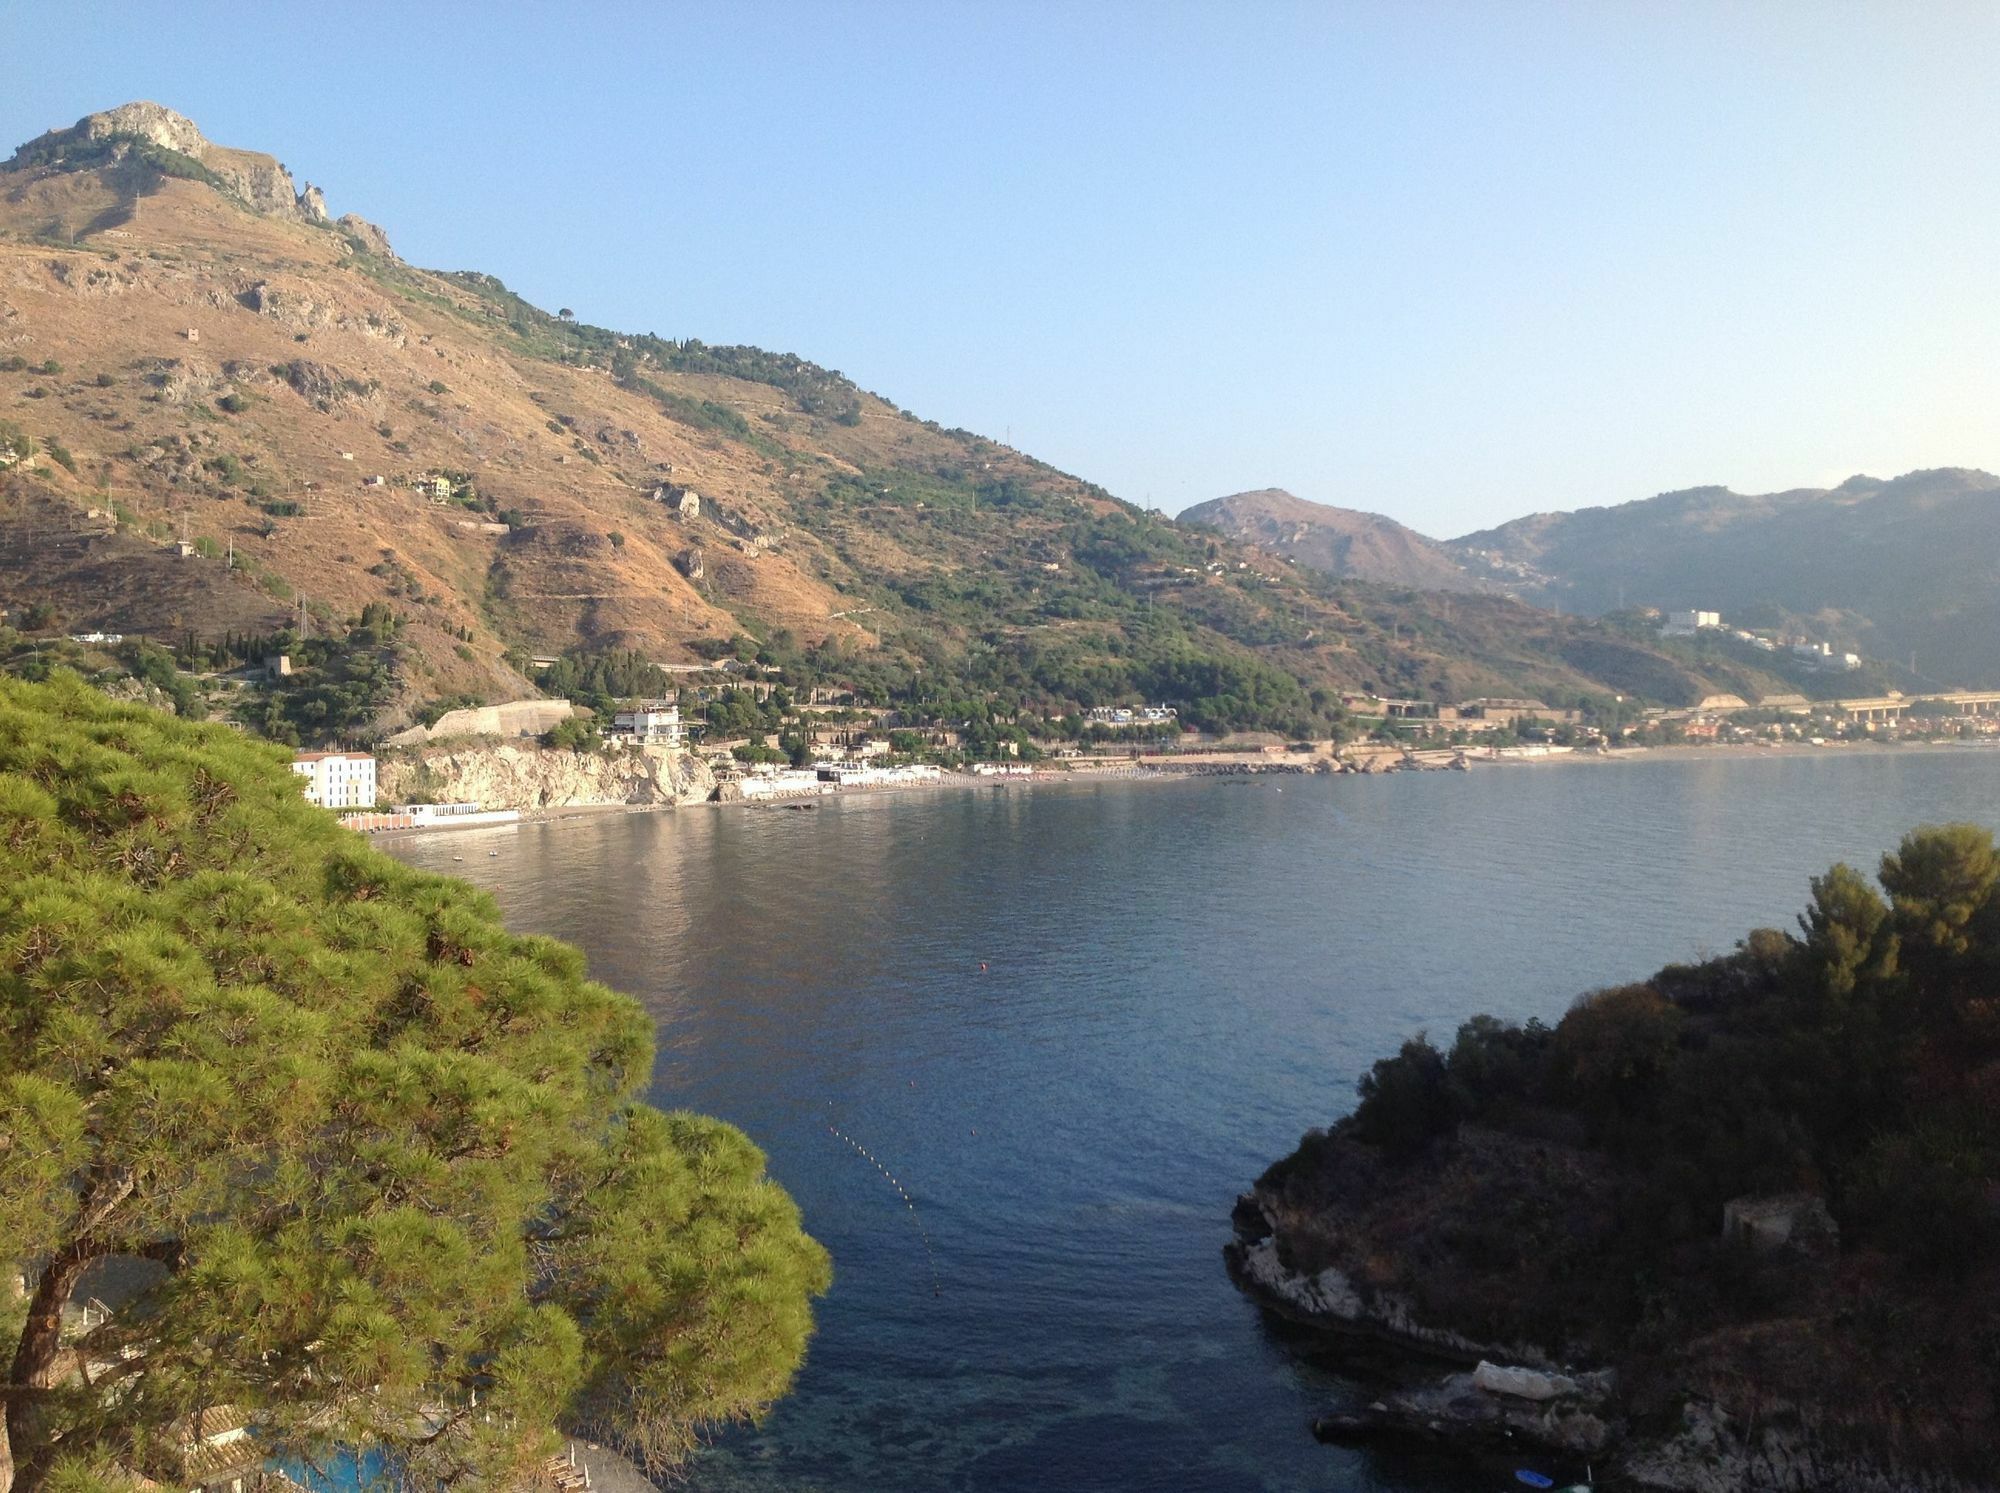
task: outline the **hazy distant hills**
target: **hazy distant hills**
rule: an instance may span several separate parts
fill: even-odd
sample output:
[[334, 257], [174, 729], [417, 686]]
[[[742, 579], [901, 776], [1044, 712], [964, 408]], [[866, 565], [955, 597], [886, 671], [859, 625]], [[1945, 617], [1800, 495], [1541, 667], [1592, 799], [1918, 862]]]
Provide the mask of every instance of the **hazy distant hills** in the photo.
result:
[[2000, 477], [1978, 470], [1947, 468], [1914, 472], [1887, 481], [1859, 475], [1836, 487], [1744, 496], [1720, 487], [1690, 489], [1611, 507], [1530, 516], [1449, 542], [1444, 548], [1473, 574], [1504, 582], [1517, 596], [1592, 615], [1627, 606], [1714, 609], [1759, 625], [1807, 628], [1873, 656], [1906, 662], [1914, 652], [1920, 673], [1952, 684], [2000, 681]]
[[1475, 578], [1440, 544], [1383, 515], [1335, 507], [1302, 499], [1278, 487], [1236, 493], [1196, 505], [1179, 515], [1183, 522], [1207, 525], [1240, 542], [1251, 544], [1327, 575], [1430, 590], [1464, 591], [1499, 589]]
[[1746, 495], [1721, 487], [1694, 488], [1615, 506], [1533, 515], [1454, 540], [1435, 542], [1385, 517], [1306, 501], [1276, 488], [1239, 494], [1198, 505], [1182, 516], [1326, 574], [1445, 591], [1496, 590], [1570, 614], [1599, 615], [1628, 608], [1721, 610], [1732, 622], [1825, 639], [1904, 666], [1915, 655], [1919, 677], [1952, 684], [2000, 683], [2000, 477], [1978, 470], [1948, 468], [1915, 472], [1888, 481], [1859, 475], [1835, 487]]

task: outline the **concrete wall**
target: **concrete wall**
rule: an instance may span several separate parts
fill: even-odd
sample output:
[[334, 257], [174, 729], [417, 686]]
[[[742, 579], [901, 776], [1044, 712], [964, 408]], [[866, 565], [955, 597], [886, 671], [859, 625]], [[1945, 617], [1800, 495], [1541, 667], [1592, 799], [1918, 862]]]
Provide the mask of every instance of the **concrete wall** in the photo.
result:
[[523, 700], [498, 705], [468, 708], [446, 712], [432, 727], [415, 726], [387, 738], [385, 744], [393, 746], [416, 745], [447, 738], [470, 736], [531, 737], [541, 735], [575, 712], [567, 700]]

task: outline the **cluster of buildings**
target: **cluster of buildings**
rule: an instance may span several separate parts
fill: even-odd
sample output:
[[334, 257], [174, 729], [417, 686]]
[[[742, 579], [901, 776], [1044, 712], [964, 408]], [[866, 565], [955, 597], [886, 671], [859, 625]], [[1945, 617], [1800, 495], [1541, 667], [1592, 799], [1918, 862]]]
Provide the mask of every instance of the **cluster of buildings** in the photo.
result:
[[730, 793], [742, 800], [763, 800], [819, 796], [851, 788], [880, 788], [941, 782], [943, 770], [931, 765], [872, 766], [847, 763], [832, 763], [801, 769], [763, 767], [731, 780]]
[[1660, 630], [1663, 636], [1693, 636], [1703, 630], [1719, 630], [1722, 624], [1720, 614], [1713, 611], [1687, 610], [1669, 612]]
[[1515, 698], [1480, 698], [1453, 705], [1421, 700], [1349, 694], [1342, 696], [1342, 705], [1359, 715], [1378, 715], [1413, 733], [1426, 736], [1459, 732], [1478, 733], [1508, 730], [1529, 722], [1558, 726], [1577, 725], [1582, 714], [1573, 708], [1553, 707], [1539, 700]]
[[1794, 656], [1806, 661], [1810, 667], [1825, 670], [1853, 671], [1861, 667], [1862, 659], [1853, 652], [1835, 652], [1831, 644], [1823, 642], [1800, 641], [1791, 644], [1791, 651]]
[[343, 826], [362, 833], [404, 829], [459, 828], [518, 822], [521, 813], [516, 809], [488, 809], [475, 802], [402, 805], [379, 811], [372, 810], [343, 813], [339, 819]]
[[1164, 705], [1150, 706], [1135, 707], [1093, 707], [1085, 715], [1086, 724], [1119, 727], [1154, 725], [1162, 726], [1177, 719], [1176, 707]]
[[[374, 489], [392, 486], [404, 487], [441, 505], [448, 503], [463, 493], [470, 494], [470, 484], [462, 483], [446, 473], [424, 472], [412, 476], [393, 479], [381, 474], [370, 474], [360, 478], [360, 487]], [[352, 460], [352, 452], [340, 452], [341, 459]]]
[[1943, 723], [1970, 734], [2000, 734], [2000, 692], [1958, 690], [1908, 696], [1892, 691], [1886, 695], [1813, 701], [1800, 694], [1773, 694], [1751, 702], [1733, 694], [1714, 694], [1683, 710], [1648, 709], [1640, 726], [1626, 728], [1626, 734], [1655, 724], [1674, 726], [1687, 741], [1820, 740], [1825, 734], [1857, 730], [1871, 735], [1896, 733], [1909, 720], [1923, 720], [1928, 732]]
[[[1725, 628], [1720, 612], [1692, 609], [1667, 612], [1660, 628], [1662, 637], [1693, 637], [1707, 631], [1726, 632], [1736, 640], [1766, 652], [1776, 652], [1781, 645], [1781, 640], [1739, 628]], [[1792, 655], [1818, 670], [1852, 671], [1861, 668], [1863, 660], [1853, 652], [1836, 652], [1829, 642], [1799, 638], [1785, 643]]]
[[377, 810], [377, 760], [369, 753], [337, 751], [303, 751], [295, 754], [291, 769], [304, 780], [305, 801], [336, 812], [344, 826], [364, 833], [393, 829], [459, 827], [517, 821], [518, 810], [489, 810], [474, 802], [399, 805], [385, 810]]

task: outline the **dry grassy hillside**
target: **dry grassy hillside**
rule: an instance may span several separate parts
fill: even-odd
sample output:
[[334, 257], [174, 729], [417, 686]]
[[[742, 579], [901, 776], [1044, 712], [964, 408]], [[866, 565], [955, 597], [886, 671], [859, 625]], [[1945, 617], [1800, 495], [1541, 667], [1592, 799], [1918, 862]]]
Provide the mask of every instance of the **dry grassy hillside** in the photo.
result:
[[1385, 516], [1304, 500], [1282, 489], [1270, 488], [1227, 495], [1194, 506], [1182, 512], [1181, 521], [1206, 525], [1240, 541], [1332, 576], [1367, 580], [1428, 590], [1477, 591], [1498, 589], [1472, 577], [1436, 542]]
[[[442, 631], [471, 630], [483, 665], [498, 661], [498, 620], [537, 650], [611, 641], [677, 657], [687, 640], [735, 632], [733, 617], [675, 570], [670, 557], [692, 546], [727, 551], [731, 537], [711, 520], [683, 524], [648, 495], [665, 480], [687, 485], [756, 523], [774, 477], [744, 451], [685, 429], [599, 372], [511, 356], [465, 325], [443, 280], [426, 287], [440, 304], [388, 289], [358, 267], [348, 243], [324, 229], [257, 218], [195, 182], [168, 180], [124, 220], [73, 248], [0, 241], [0, 349], [63, 371], [0, 373], [0, 411], [73, 458], [73, 472], [48, 464], [47, 485], [85, 511], [107, 493], [140, 519], [214, 542], [305, 595], [311, 608], [343, 616], [382, 598]], [[836, 593], [789, 555], [767, 553], [713, 566], [737, 607], [811, 637], [835, 628]], [[0, 196], [0, 229], [12, 235], [41, 226], [56, 203], [72, 214], [116, 206], [89, 178], [61, 177]], [[492, 508], [525, 514], [526, 531], [500, 538], [469, 527], [490, 514], [432, 502], [404, 484], [438, 469], [469, 471]], [[83, 594], [64, 599], [78, 623], [153, 630], [217, 624], [206, 611], [100, 613]], [[3, 583], [16, 593], [49, 577], [10, 553]], [[504, 605], [486, 605], [489, 581], [498, 581]], [[296, 518], [265, 512], [288, 502], [301, 506]]]

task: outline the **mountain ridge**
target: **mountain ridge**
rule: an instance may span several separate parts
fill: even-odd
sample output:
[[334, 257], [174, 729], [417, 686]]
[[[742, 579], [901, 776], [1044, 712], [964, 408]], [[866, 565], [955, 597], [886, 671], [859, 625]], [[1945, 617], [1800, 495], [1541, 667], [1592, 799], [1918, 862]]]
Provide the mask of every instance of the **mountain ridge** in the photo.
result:
[[1736, 665], [1706, 666], [1494, 596], [1467, 595], [1445, 615], [1412, 590], [1332, 581], [1159, 517], [1001, 443], [921, 419], [798, 355], [617, 332], [535, 308], [489, 274], [421, 270], [317, 207], [273, 158], [214, 145], [186, 118], [152, 104], [105, 111], [31, 142], [0, 170], [0, 421], [37, 454], [0, 473], [0, 604], [52, 609], [65, 627], [208, 639], [300, 624], [321, 636], [376, 607], [396, 616], [392, 696], [379, 700], [372, 730], [402, 725], [429, 702], [532, 694], [532, 656], [627, 653], [662, 663], [698, 662], [753, 643], [801, 682], [829, 681], [926, 713], [1067, 714], [1098, 704], [1170, 698], [1190, 721], [1320, 734], [1334, 726], [1343, 690], [1452, 699], [1499, 694], [1581, 700], [1642, 691], [1671, 703], [1772, 683]]
[[[1706, 484], [1612, 505], [1533, 513], [1449, 540], [1432, 540], [1385, 517], [1308, 502], [1276, 488], [1234, 495], [1187, 509], [1183, 517], [1208, 521], [1232, 538], [1325, 572], [1449, 590], [1491, 590], [1568, 613], [1597, 616], [1633, 608], [1722, 610], [1742, 625], [1827, 641], [1893, 662], [1915, 656], [1925, 667], [1913, 677], [1935, 684], [1980, 685], [2000, 679], [2000, 479], [1974, 468], [1940, 466], [1885, 479], [1858, 473], [1833, 487], [1800, 487], [1757, 495]], [[1355, 536], [1387, 534], [1401, 549], [1386, 554], [1364, 547]], [[1403, 552], [1422, 555], [1422, 575], [1398, 562]]]
[[1179, 515], [1181, 521], [1202, 524], [1328, 575], [1429, 590], [1474, 591], [1485, 589], [1441, 545], [1385, 515], [1316, 503], [1275, 487], [1236, 493], [1191, 506]]
[[1857, 474], [1836, 486], [1744, 495], [1715, 486], [1682, 490], [1619, 505], [1528, 516], [1447, 542], [1445, 547], [1474, 573], [1505, 581], [1524, 599], [1593, 615], [1628, 606], [1721, 610], [1759, 626], [1820, 636], [1877, 657], [1901, 660], [1914, 652], [1938, 683], [1973, 685], [2000, 679], [2000, 479], [1974, 468], [1940, 466], [1882, 479]]
[[233, 194], [247, 207], [260, 214], [336, 226], [362, 241], [371, 252], [393, 258], [385, 232], [353, 213], [334, 221], [327, 213], [323, 191], [309, 182], [300, 190], [285, 165], [269, 154], [220, 146], [208, 140], [193, 120], [163, 105], [141, 100], [83, 116], [72, 126], [50, 130], [18, 147], [0, 170], [16, 171], [39, 167], [67, 171], [100, 164], [121, 165], [136, 158], [139, 166], [205, 181]]

